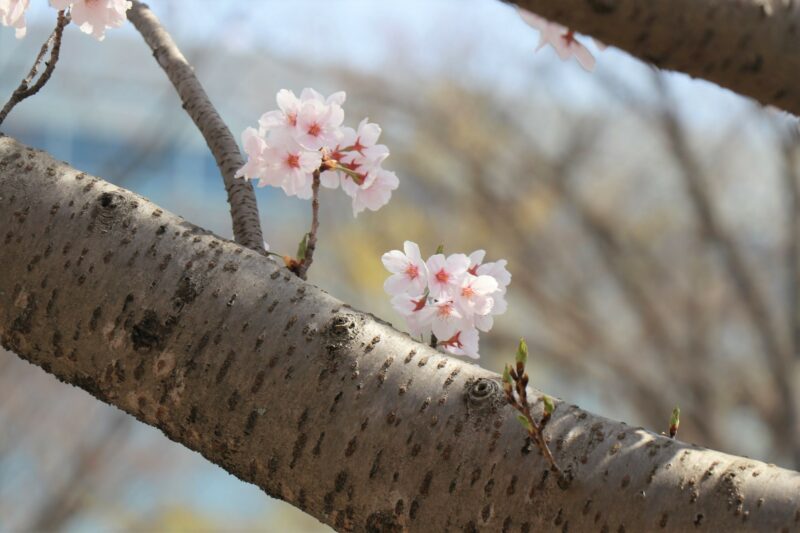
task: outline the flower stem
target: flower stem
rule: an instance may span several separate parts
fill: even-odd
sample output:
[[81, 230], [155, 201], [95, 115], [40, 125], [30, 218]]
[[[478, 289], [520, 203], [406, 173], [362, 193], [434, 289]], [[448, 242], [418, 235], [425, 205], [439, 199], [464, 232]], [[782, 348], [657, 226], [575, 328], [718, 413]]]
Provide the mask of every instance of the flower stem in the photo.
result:
[[319, 169], [313, 172], [312, 193], [312, 218], [311, 227], [308, 236], [305, 255], [301, 261], [296, 273], [303, 280], [307, 280], [307, 272], [313, 261], [313, 255], [315, 250], [317, 239], [317, 234], [319, 226], [319, 201], [320, 173]]
[[[37, 93], [49, 80], [58, 61], [64, 27], [70, 22], [70, 17], [66, 15], [63, 9], [58, 14], [56, 26], [41, 48], [27, 76], [22, 80], [0, 112], [0, 125], [13, 108], [23, 100]], [[31, 85], [48, 50], [50, 51], [49, 59], [45, 63], [45, 69], [35, 83]]]

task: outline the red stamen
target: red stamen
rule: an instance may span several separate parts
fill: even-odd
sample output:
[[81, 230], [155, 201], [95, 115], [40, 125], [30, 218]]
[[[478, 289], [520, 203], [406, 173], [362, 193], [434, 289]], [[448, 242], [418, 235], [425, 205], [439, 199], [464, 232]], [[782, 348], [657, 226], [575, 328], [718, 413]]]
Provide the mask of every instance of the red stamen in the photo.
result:
[[461, 331], [458, 331], [449, 339], [440, 342], [439, 344], [445, 346], [452, 346], [458, 348], [464, 347], [460, 340], [460, 335]]
[[308, 129], [308, 134], [315, 137], [319, 135], [321, 131], [321, 127], [316, 123], [313, 123]]
[[443, 269], [439, 269], [441, 270], [437, 272], [435, 276], [436, 280], [441, 283], [447, 283], [450, 277], [449, 273], [448, 273]]
[[405, 272], [407, 276], [411, 279], [416, 279], [419, 275], [419, 270], [417, 266], [412, 264], [409, 264], [406, 269]]
[[286, 160], [286, 164], [291, 168], [300, 168], [299, 159], [299, 155], [293, 154], [288, 154]]

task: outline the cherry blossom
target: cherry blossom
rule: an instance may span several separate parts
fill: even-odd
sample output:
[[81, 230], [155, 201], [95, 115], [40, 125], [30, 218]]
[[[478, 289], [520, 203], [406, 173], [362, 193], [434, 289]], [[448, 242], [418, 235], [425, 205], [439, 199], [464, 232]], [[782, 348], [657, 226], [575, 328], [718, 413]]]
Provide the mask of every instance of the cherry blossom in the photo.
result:
[[236, 176], [248, 179], [259, 179], [259, 185], [281, 186], [287, 194], [305, 198], [311, 197], [314, 177], [318, 171], [321, 186], [332, 189], [340, 187], [352, 200], [354, 216], [367, 209], [375, 211], [388, 203], [392, 193], [400, 184], [395, 173], [383, 168], [382, 164], [389, 154], [388, 147], [377, 142], [382, 129], [364, 118], [356, 130], [343, 125], [344, 113], [342, 106], [347, 97], [342, 90], [327, 97], [308, 87], [298, 96], [292, 91], [283, 89], [278, 92], [276, 98], [278, 109], [265, 112], [259, 120], [258, 130], [249, 127], [243, 134], [242, 139], [248, 159], [246, 164], [236, 172]]
[[72, 21], [77, 24], [82, 32], [89, 34], [101, 42], [105, 37], [105, 29], [121, 27], [126, 20], [126, 11], [132, 7], [132, 2], [128, 0], [50, 0], [51, 5], [58, 10], [63, 10], [69, 8]]
[[443, 254], [435, 254], [429, 258], [427, 262], [428, 272], [428, 282], [430, 289], [432, 298], [438, 298], [447, 293], [460, 286], [461, 279], [466, 272], [469, 266], [469, 258], [463, 254], [453, 254], [446, 258]]
[[464, 254], [453, 254], [446, 256], [438, 252], [423, 263], [418, 245], [406, 240], [403, 252], [396, 250], [385, 253], [382, 257], [383, 264], [391, 274], [384, 284], [385, 291], [392, 296], [391, 303], [394, 309], [404, 317], [411, 334], [417, 336], [433, 335], [438, 347], [452, 354], [478, 358], [479, 331], [488, 331], [493, 324], [493, 317], [506, 311], [505, 294], [512, 277], [506, 268], [506, 260], [484, 263], [485, 252], [479, 249], [468, 256]]
[[25, 36], [27, 30], [25, 18], [25, 11], [29, 4], [29, 0], [0, 0], [0, 25], [11, 27], [15, 28], [15, 36], [19, 39]]
[[[540, 32], [540, 36], [536, 51], [549, 44], [553, 47], [560, 59], [565, 60], [575, 57], [579, 64], [587, 71], [593, 71], [595, 64], [595, 58], [587, 48], [575, 38], [574, 31], [555, 23], [519, 7], [518, 12], [520, 16], [527, 24]], [[594, 41], [601, 50], [606, 47], [601, 43]]]
[[411, 241], [404, 241], [404, 251], [395, 250], [385, 253], [382, 257], [383, 266], [393, 274], [385, 281], [384, 288], [388, 294], [406, 293], [418, 295], [422, 295], [427, 283], [427, 267], [421, 256], [419, 246]]

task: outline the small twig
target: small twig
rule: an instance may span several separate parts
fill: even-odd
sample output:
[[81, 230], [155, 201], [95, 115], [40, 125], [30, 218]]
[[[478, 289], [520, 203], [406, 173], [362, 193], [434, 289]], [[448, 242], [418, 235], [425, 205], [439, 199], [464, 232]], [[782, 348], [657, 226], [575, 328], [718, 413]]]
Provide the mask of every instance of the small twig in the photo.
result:
[[320, 173], [319, 169], [313, 173], [312, 190], [312, 220], [310, 230], [308, 234], [305, 248], [304, 257], [301, 258], [299, 266], [296, 273], [303, 280], [307, 280], [307, 272], [313, 262], [313, 257], [317, 240], [317, 234], [319, 226], [319, 201]]
[[169, 78], [180, 98], [184, 108], [200, 131], [216, 161], [226, 188], [232, 221], [234, 239], [240, 244], [261, 253], [265, 253], [258, 209], [252, 184], [247, 180], [235, 178], [235, 173], [245, 163], [234, 137], [211, 102], [189, 63], [183, 55], [170, 35], [146, 4], [133, 0], [133, 5], [127, 12], [128, 19], [140, 33], [153, 52], [154, 57]]
[[527, 346], [521, 338], [517, 354], [515, 367], [506, 366], [503, 376], [503, 387], [508, 403], [519, 412], [518, 418], [527, 431], [530, 438], [537, 446], [550, 464], [552, 470], [561, 474], [561, 470], [558, 466], [551, 452], [543, 434], [544, 427], [550, 419], [554, 406], [551, 399], [547, 396], [543, 397], [544, 405], [544, 411], [541, 421], [537, 424], [530, 411], [530, 407], [527, 396], [528, 375], [525, 370], [525, 365], [527, 358]]
[[[0, 111], [0, 125], [13, 108], [23, 100], [37, 93], [50, 79], [59, 58], [61, 44], [64, 27], [70, 22], [70, 17], [66, 15], [63, 9], [58, 14], [56, 26], [41, 48], [28, 74], [14, 91], [8, 101]], [[45, 69], [35, 83], [31, 85], [48, 50], [50, 51], [49, 59], [45, 62]]]

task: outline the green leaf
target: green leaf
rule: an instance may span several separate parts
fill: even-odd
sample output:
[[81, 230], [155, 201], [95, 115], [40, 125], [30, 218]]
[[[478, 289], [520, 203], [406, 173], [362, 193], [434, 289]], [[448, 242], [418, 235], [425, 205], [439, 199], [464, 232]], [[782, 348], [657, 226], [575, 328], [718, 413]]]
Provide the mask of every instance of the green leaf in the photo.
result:
[[445, 245], [441, 244], [436, 248], [436, 254], [443, 254], [444, 252], [444, 246]]
[[517, 419], [521, 424], [528, 432], [532, 431], [532, 427], [530, 421], [523, 415], [518, 413], [517, 418]]
[[553, 402], [552, 398], [545, 394], [542, 399], [544, 404], [544, 413], [547, 417], [552, 414], [555, 408], [554, 402]]
[[524, 366], [527, 362], [528, 354], [528, 348], [524, 338], [521, 338], [519, 344], [516, 356], [516, 362], [520, 363]]
[[298, 246], [297, 253], [297, 258], [300, 262], [305, 259], [306, 255], [308, 240], [310, 234], [306, 233], [303, 237]]

